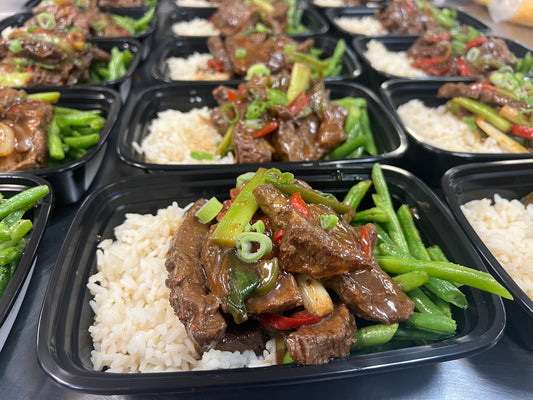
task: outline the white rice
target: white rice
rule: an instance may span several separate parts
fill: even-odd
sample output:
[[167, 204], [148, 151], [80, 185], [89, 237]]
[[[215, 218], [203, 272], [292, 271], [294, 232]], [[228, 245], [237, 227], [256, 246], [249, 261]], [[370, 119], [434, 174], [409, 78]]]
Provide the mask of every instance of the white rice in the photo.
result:
[[399, 77], [426, 77], [428, 76], [424, 71], [412, 67], [407, 56], [406, 52], [394, 52], [390, 51], [380, 42], [376, 40], [370, 40], [367, 44], [367, 48], [365, 55], [375, 69]]
[[183, 21], [172, 24], [172, 31], [175, 35], [184, 36], [214, 36], [220, 34], [219, 30], [215, 28], [213, 24], [207, 20], [197, 17], [196, 17], [189, 21]]
[[380, 21], [371, 16], [359, 17], [348, 17], [344, 16], [335, 19], [335, 22], [339, 27], [348, 32], [356, 34], [369, 35], [377, 35], [386, 34], [389, 32], [382, 25]]
[[342, 0], [313, 0], [313, 2], [316, 6], [323, 7], [344, 7], [344, 1]]
[[444, 105], [435, 108], [427, 107], [421, 100], [413, 99], [398, 107], [397, 112], [406, 128], [419, 140], [438, 148], [450, 151], [473, 153], [503, 153], [507, 151], [500, 147], [494, 139], [489, 137], [484, 137], [477, 133], [472, 133], [467, 124], [457, 118], [447, 111]]
[[170, 240], [180, 225], [184, 210], [174, 203], [164, 209], [159, 209], [156, 215], [127, 214], [125, 222], [114, 229], [116, 240], [108, 239], [101, 241], [97, 251], [97, 273], [90, 277], [87, 285], [93, 297], [90, 303], [95, 315], [93, 324], [89, 328], [94, 347], [90, 354], [94, 370], [98, 371], [107, 366], [107, 372], [126, 373], [176, 371], [184, 371], [201, 369], [234, 368], [246, 366], [267, 366], [275, 363], [274, 341], [269, 342], [263, 356], [258, 357], [251, 351], [242, 353], [212, 350], [199, 357], [182, 324], [174, 313], [169, 303], [169, 289], [164, 285], [167, 274], [164, 264]]
[[17, 27], [7, 26], [9, 27], [4, 28], [1, 33], [1, 38], [4, 39], [8, 39], [11, 33], [21, 28]]
[[489, 198], [471, 201], [461, 206], [463, 213], [481, 239], [494, 256], [513, 279], [528, 296], [533, 299], [533, 259], [533, 204], [529, 204], [526, 208], [518, 199], [509, 200], [502, 198], [499, 194], [495, 194], [493, 203]]
[[198, 160], [190, 156], [192, 150], [214, 154], [218, 143], [222, 138], [210, 120], [210, 111], [208, 107], [191, 109], [188, 113], [170, 109], [158, 113], [156, 118], [149, 125], [149, 133], [143, 140], [140, 145], [136, 144], [134, 146], [139, 153], [143, 154], [146, 161], [161, 164], [234, 164], [234, 159], [231, 153], [223, 157], [215, 156], [213, 160]]
[[212, 7], [217, 6], [214, 4], [206, 0], [176, 0], [175, 3], [178, 7]]
[[168, 73], [170, 79], [175, 80], [193, 81], [194, 80], [226, 80], [230, 79], [229, 73], [212, 73], [208, 71], [207, 62], [214, 57], [208, 53], [203, 53], [195, 52], [186, 58], [180, 57], [171, 57], [167, 59]]

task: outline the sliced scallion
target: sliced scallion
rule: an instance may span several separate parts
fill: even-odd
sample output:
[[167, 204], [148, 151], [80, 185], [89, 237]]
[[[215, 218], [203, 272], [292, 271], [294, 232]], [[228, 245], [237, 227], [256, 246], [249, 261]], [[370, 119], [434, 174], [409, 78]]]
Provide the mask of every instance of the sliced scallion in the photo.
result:
[[223, 205], [214, 197], [213, 197], [197, 211], [195, 215], [203, 224], [207, 224], [215, 218], [222, 209]]
[[190, 156], [195, 159], [200, 161], [201, 160], [213, 160], [213, 154], [207, 152], [201, 151], [191, 151]]
[[18, 39], [14, 39], [10, 41], [10, 45], [9, 48], [13, 53], [17, 53], [21, 51], [22, 50], [22, 46], [20, 41]]
[[326, 230], [330, 230], [334, 228], [337, 224], [339, 219], [338, 216], [331, 214], [322, 214], [324, 215], [320, 215], [320, 223], [322, 228]]
[[56, 23], [55, 19], [51, 14], [47, 13], [39, 13], [36, 18], [38, 25], [43, 29], [47, 30], [51, 30], [55, 29], [56, 25]]
[[[272, 240], [264, 234], [257, 232], [244, 232], [238, 235], [236, 242], [237, 256], [242, 261], [250, 263], [258, 261], [264, 256], [268, 254], [272, 251]], [[254, 251], [254, 244], [259, 245]]]

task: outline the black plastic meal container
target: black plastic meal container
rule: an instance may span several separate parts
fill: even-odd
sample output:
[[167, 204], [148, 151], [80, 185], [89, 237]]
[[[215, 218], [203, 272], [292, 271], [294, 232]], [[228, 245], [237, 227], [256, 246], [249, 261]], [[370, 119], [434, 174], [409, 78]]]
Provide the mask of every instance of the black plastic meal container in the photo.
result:
[[[144, 33], [127, 36], [137, 39], [143, 47], [142, 54], [142, 59], [146, 59], [152, 45], [152, 40], [153, 34], [157, 28], [158, 24], [158, 18], [156, 13], [150, 23], [148, 30]], [[33, 16], [32, 12], [24, 12], [12, 15], [0, 21], [0, 32], [9, 27], [20, 27]], [[130, 9], [131, 8], [122, 9], [118, 8], [112, 13], [118, 15], [138, 19], [144, 15], [146, 11], [138, 8]], [[100, 38], [96, 36], [88, 36], [87, 39]], [[122, 37], [105, 37], [109, 39], [116, 39]]]
[[395, 115], [408, 139], [408, 148], [404, 158], [405, 162], [404, 167], [410, 170], [432, 186], [438, 187], [443, 174], [452, 167], [466, 163], [494, 161], [501, 160], [533, 159], [533, 153], [514, 154], [510, 153], [477, 153], [457, 152], [441, 149], [426, 143], [415, 134], [405, 127], [396, 111], [398, 107], [412, 99], [420, 99], [427, 107], [435, 107], [445, 104], [448, 99], [437, 98], [437, 92], [444, 82], [438, 79], [424, 80], [395, 79], [383, 83], [381, 87], [381, 95], [385, 104]]
[[[24, 219], [31, 219], [33, 226], [22, 256], [4, 292], [0, 297], [0, 330], [4, 330], [9, 322], [6, 321], [11, 317], [18, 299], [22, 292], [25, 282], [29, 275], [36, 258], [40, 242], [45, 230], [54, 202], [54, 194], [52, 188], [47, 195], [37, 202], [36, 206], [25, 214]], [[50, 185], [43, 179], [34, 175], [14, 173], [0, 173], [0, 192], [6, 198], [8, 198], [30, 188], [42, 185]]]
[[[112, 373], [93, 371], [89, 356], [93, 345], [87, 328], [92, 324], [93, 312], [89, 304], [91, 296], [86, 286], [89, 276], [96, 272], [96, 247], [102, 238], [113, 238], [113, 228], [123, 222], [127, 213], [153, 213], [175, 201], [182, 207], [199, 198], [216, 196], [220, 199], [226, 198], [238, 175], [251, 169], [236, 169], [220, 168], [207, 174], [199, 170], [128, 177], [98, 190], [86, 199], [75, 216], [58, 255], [49, 283], [40, 316], [37, 343], [38, 359], [45, 371], [59, 383], [73, 389], [99, 394], [185, 392], [216, 391], [247, 388], [264, 389], [272, 386], [338, 379], [469, 356], [491, 347], [501, 338], [505, 324], [505, 311], [502, 300], [497, 296], [467, 287], [463, 288], [469, 302], [468, 308], [454, 310], [454, 318], [458, 324], [457, 333], [454, 337], [435, 343], [333, 360], [326, 365], [310, 366], [284, 365], [226, 370], [158, 373]], [[430, 189], [417, 178], [404, 170], [384, 165], [382, 169], [395, 203], [416, 207], [419, 217], [418, 223], [421, 234], [428, 245], [438, 244], [452, 261], [481, 270], [486, 271], [482, 261], [449, 211]], [[316, 189], [330, 193], [342, 198], [357, 181], [370, 178], [371, 164], [350, 167], [312, 168], [304, 167], [289, 169], [298, 178], [306, 180]]]
[[[172, 57], [186, 58], [197, 52], [201, 54], [207, 54], [209, 51], [205, 40], [200, 38], [195, 39], [177, 40], [170, 40], [160, 46], [154, 53], [151, 58], [149, 67], [151, 75], [156, 80], [164, 82], [180, 82], [184, 83], [197, 82], [215, 82], [213, 81], [198, 81], [172, 80], [169, 75], [167, 60]], [[362, 67], [353, 50], [347, 45], [346, 49], [341, 59], [342, 70], [339, 76], [323, 78], [325, 82], [343, 80], [358, 80], [362, 72]], [[326, 35], [322, 35], [313, 38], [315, 42], [314, 48], [322, 50], [324, 57], [332, 56], [339, 39]], [[245, 79], [233, 79], [232, 81], [242, 81]], [[217, 81], [226, 83], [230, 81]]]
[[490, 272], [505, 286], [514, 297], [514, 301], [505, 300], [505, 304], [509, 331], [523, 344], [533, 351], [533, 338], [531, 334], [533, 330], [533, 301], [515, 282], [493, 255], [477, 234], [460, 209], [461, 205], [473, 200], [488, 198], [493, 200], [495, 193], [508, 200], [519, 199], [533, 191], [533, 160], [514, 160], [483, 163], [477, 163], [455, 167], [446, 172], [442, 180], [442, 192], [452, 212], [470, 240], [481, 255]]
[[[85, 155], [75, 161], [59, 166], [26, 171], [28, 173], [46, 179], [53, 187], [57, 204], [71, 204], [81, 199], [90, 187], [102, 163], [106, 150], [109, 136], [116, 122], [121, 106], [121, 101], [117, 92], [111, 89], [100, 87], [79, 88], [75, 87], [61, 87], [53, 90], [60, 91], [60, 98], [57, 105], [81, 110], [101, 110], [102, 114], [106, 119], [105, 125], [101, 131], [98, 143], [87, 151]], [[25, 90], [29, 93], [45, 92], [49, 90], [29, 88]]]
[[[220, 164], [158, 164], [145, 162], [143, 157], [137, 153], [132, 145], [133, 141], [140, 144], [144, 137], [148, 135], [148, 127], [152, 120], [156, 118], [158, 112], [170, 109], [174, 109], [186, 112], [194, 108], [209, 107], [215, 107], [217, 104], [211, 93], [219, 85], [206, 83], [189, 85], [171, 84], [161, 85], [150, 87], [142, 91], [127, 104], [123, 117], [117, 145], [117, 151], [121, 160], [133, 167], [140, 168], [146, 172], [165, 171], [177, 171], [187, 169], [201, 169], [205, 170], [220, 169]], [[264, 164], [283, 168], [295, 166], [307, 166], [312, 168], [322, 165], [336, 165], [369, 162], [380, 162], [394, 164], [399, 162], [406, 150], [406, 140], [397, 122], [383, 105], [377, 96], [366, 88], [357, 84], [346, 82], [327, 82], [326, 87], [330, 92], [330, 99], [336, 99], [348, 96], [366, 98], [371, 129], [374, 135], [379, 154], [375, 156], [365, 157], [357, 159], [326, 160], [293, 162], [275, 162]], [[245, 165], [249, 168], [257, 169], [258, 164], [231, 164], [230, 166]]]
[[[377, 10], [375, 8], [363, 7], [341, 7], [333, 8], [334, 7], [325, 9], [325, 16], [332, 30], [336, 33], [348, 38], [352, 38], [356, 36], [366, 36], [363, 34], [353, 33], [341, 27], [336, 21], [339, 18], [345, 17], [350, 18], [354, 18], [373, 17]], [[457, 19], [461, 25], [468, 25], [486, 34], [490, 31], [490, 28], [485, 24], [471, 15], [460, 10], [457, 10]]]
[[[198, 18], [208, 20], [217, 10], [217, 8], [200, 8], [194, 9], [182, 8], [178, 8], [167, 15], [163, 22], [162, 27], [164, 33], [169, 36], [176, 38], [202, 37], [206, 39], [210, 36], [186, 36], [177, 35], [173, 32], [172, 27], [175, 23], [189, 21]], [[301, 23], [309, 30], [307, 32], [288, 34], [286, 35], [295, 38], [303, 38], [315, 35], [321, 35], [327, 33], [329, 29], [329, 26], [325, 18], [312, 8], [303, 8]]]
[[[142, 13], [146, 12], [149, 9], [154, 6], [158, 7], [164, 0], [158, 0], [156, 5], [152, 6], [146, 5], [134, 7], [99, 7], [101, 11], [106, 12], [110, 12], [114, 13], [120, 11], [120, 10], [125, 11], [138, 11], [136, 10], [142, 11]], [[29, 0], [24, 3], [24, 8], [28, 9], [32, 9], [40, 4], [44, 0]], [[97, 7], [99, 2], [97, 1]]]
[[[380, 42], [390, 51], [398, 52], [403, 51], [407, 51], [419, 36], [417, 35], [372, 35], [368, 36], [361, 36], [355, 37], [352, 41], [352, 46], [360, 60], [373, 88], [378, 92], [380, 84], [389, 79], [400, 78], [414, 80], [439, 79], [445, 81], [462, 79], [462, 77], [445, 76], [439, 77], [434, 76], [428, 77], [422, 77], [410, 78], [397, 76], [378, 70], [372, 66], [372, 64], [365, 54], [368, 42], [374, 40]], [[520, 42], [505, 38], [500, 38], [506, 43], [510, 51], [518, 57], [522, 57], [532, 50]], [[489, 35], [488, 37], [498, 38], [499, 37]], [[465, 79], [469, 79], [467, 76]]]

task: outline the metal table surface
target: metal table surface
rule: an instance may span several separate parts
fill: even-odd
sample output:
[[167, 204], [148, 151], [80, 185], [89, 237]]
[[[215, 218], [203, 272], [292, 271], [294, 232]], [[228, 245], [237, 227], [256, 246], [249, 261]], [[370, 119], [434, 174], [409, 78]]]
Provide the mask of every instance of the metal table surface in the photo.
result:
[[[56, 382], [45, 373], [37, 361], [36, 339], [39, 314], [56, 256], [79, 204], [55, 208], [39, 250], [36, 268], [16, 321], [0, 355], [0, 399], [128, 399], [175, 398], [194, 399], [277, 398], [284, 397], [313, 399], [327, 396], [339, 399], [350, 398], [381, 399], [387, 398], [404, 399], [516, 399], [533, 398], [533, 353], [520, 344], [509, 329], [496, 345], [480, 354], [456, 360], [408, 368], [331, 381], [293, 385], [257, 390], [244, 390], [235, 388], [228, 392], [191, 393], [176, 395], [121, 395], [105, 396], [82, 393], [68, 388]], [[446, 1], [445, 6], [455, 6], [476, 16], [491, 26], [496, 34], [513, 38], [533, 47], [533, 29], [502, 23], [497, 25], [491, 22], [485, 9], [469, 1]], [[108, 146], [104, 163], [90, 191], [124, 176], [142, 173], [120, 162], [115, 152], [117, 125]], [[133, 89], [149, 83], [145, 64], [135, 76]], [[0, 10], [17, 11], [16, 7], [12, 9], [3, 0]], [[159, 12], [166, 12], [166, 8], [162, 7]]]

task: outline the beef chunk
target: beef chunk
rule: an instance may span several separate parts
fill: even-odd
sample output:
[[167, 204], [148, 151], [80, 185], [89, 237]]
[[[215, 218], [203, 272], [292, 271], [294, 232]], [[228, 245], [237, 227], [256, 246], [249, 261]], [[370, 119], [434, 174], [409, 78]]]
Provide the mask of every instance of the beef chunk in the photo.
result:
[[248, 312], [253, 314], [268, 313], [280, 313], [303, 305], [303, 300], [296, 281], [293, 275], [280, 270], [276, 283], [274, 286], [269, 292], [262, 296], [252, 296], [246, 300], [246, 307]]
[[276, 151], [276, 158], [281, 161], [300, 161], [315, 160], [320, 158], [325, 154], [323, 150], [319, 145], [318, 140], [318, 134], [320, 122], [316, 115], [311, 114], [304, 118], [297, 119], [281, 120], [279, 129], [272, 134], [272, 141]]
[[458, 97], [466, 97], [481, 101], [481, 102], [499, 106], [509, 105], [520, 110], [528, 109], [528, 105], [524, 102], [511, 98], [511, 97], [501, 93], [484, 89], [476, 84], [472, 85], [461, 83], [444, 83], [439, 89], [437, 97], [449, 98]]
[[47, 137], [49, 127], [53, 113], [53, 107], [50, 103], [38, 100], [29, 100], [17, 104], [11, 105], [4, 115], [3, 124], [8, 126], [11, 130], [14, 136], [14, 146], [11, 153], [3, 155], [0, 159], [0, 171], [10, 171], [36, 169], [44, 167], [46, 164], [48, 152]]
[[223, 0], [220, 4], [217, 11], [212, 15], [212, 24], [224, 35], [232, 35], [248, 27], [254, 26], [259, 21], [259, 15], [257, 6], [245, 3], [240, 0]]
[[169, 274], [165, 284], [171, 289], [170, 298], [170, 303], [179, 319], [184, 324], [189, 335], [199, 352], [206, 351], [222, 338], [227, 326], [226, 322], [219, 311], [219, 301], [217, 297], [209, 293], [205, 284], [205, 272], [199, 262], [201, 252], [209, 230], [209, 226], [199, 222], [194, 214], [206, 203], [206, 199], [200, 199], [185, 213], [182, 224], [173, 237], [167, 255], [165, 265]]
[[251, 131], [245, 126], [241, 120], [234, 125], [234, 128], [232, 138], [232, 144], [235, 154], [236, 163], [263, 163], [272, 161], [273, 149], [269, 142], [264, 137], [254, 138]]
[[269, 338], [267, 333], [261, 327], [257, 321], [249, 320], [240, 325], [230, 324], [225, 334], [216, 345], [215, 349], [223, 351], [233, 351], [243, 352], [251, 350], [257, 355], [261, 355]]
[[372, 270], [364, 269], [330, 277], [321, 280], [324, 285], [334, 291], [347, 306], [353, 312], [359, 317], [368, 320], [381, 322], [387, 324], [404, 321], [412, 315], [414, 307], [414, 302], [401, 290], [401, 285], [391, 279], [379, 266], [375, 260], [372, 264]]
[[303, 326], [286, 337], [285, 342], [291, 356], [297, 363], [308, 365], [317, 365], [327, 363], [330, 358], [346, 357], [349, 352], [350, 348], [355, 342], [356, 323], [354, 318], [343, 304], [336, 304], [332, 313], [319, 323], [312, 325]]
[[254, 197], [260, 208], [269, 219], [274, 232], [286, 228], [289, 215], [293, 210], [290, 204], [289, 199], [283, 192], [271, 185], [261, 185], [253, 189]]
[[428, 29], [435, 30], [439, 25], [429, 9], [427, 13], [421, 10], [415, 2], [408, 0], [410, 4], [406, 4], [407, 1], [391, 1], [388, 6], [382, 10], [378, 9], [374, 15], [375, 18], [380, 21], [383, 27], [392, 33], [397, 33], [414, 34], [421, 33]]
[[343, 142], [347, 140], [347, 135], [344, 129], [344, 124], [348, 113], [345, 108], [335, 103], [329, 103], [325, 110], [324, 110], [322, 122], [320, 126], [318, 138], [319, 145], [323, 154], [324, 155]]

